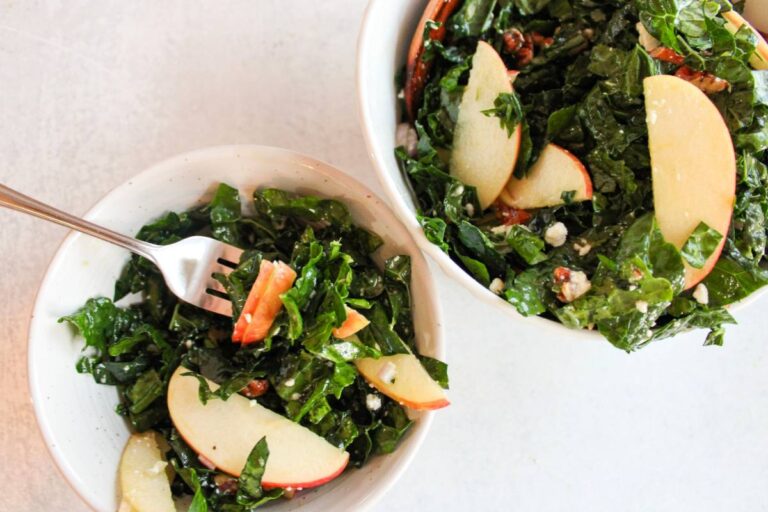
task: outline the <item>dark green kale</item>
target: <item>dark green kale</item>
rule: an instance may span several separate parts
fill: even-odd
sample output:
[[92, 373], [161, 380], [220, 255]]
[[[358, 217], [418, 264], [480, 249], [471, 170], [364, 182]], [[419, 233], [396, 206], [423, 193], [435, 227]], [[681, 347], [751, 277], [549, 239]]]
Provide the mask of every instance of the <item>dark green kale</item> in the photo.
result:
[[[756, 37], [746, 26], [731, 33], [721, 14], [733, 8], [728, 2], [665, 0], [465, 0], [447, 21], [445, 39], [433, 42], [431, 71], [413, 123], [419, 138], [415, 154], [398, 147], [395, 154], [412, 192], [425, 235], [484, 286], [491, 286], [523, 315], [541, 315], [576, 328], [598, 329], [615, 346], [630, 351], [694, 326], [710, 329], [706, 345], [723, 342], [723, 325], [734, 321], [721, 307], [742, 299], [768, 283], [766, 216], [768, 212], [768, 71], [753, 70], [749, 61], [755, 49]], [[653, 56], [639, 41], [638, 23], [679, 59], [689, 73], [703, 72], [727, 81], [726, 89], [709, 94], [730, 128], [738, 158], [737, 198], [729, 232], [719, 234], [702, 223], [680, 250], [664, 242], [653, 219], [653, 199], [643, 87], [645, 77], [676, 73], [681, 66]], [[496, 116], [509, 134], [520, 125], [522, 137], [515, 175], [522, 180], [548, 142], [565, 148], [584, 163], [593, 182], [592, 202], [575, 202], [570, 191], [563, 191], [563, 206], [521, 212], [496, 203], [483, 213], [478, 207], [475, 190], [451, 176], [449, 167], [454, 128], [478, 39], [496, 48], [508, 69], [516, 71], [513, 94], [501, 94], [486, 115]], [[682, 285], [682, 261], [699, 268], [724, 240], [724, 249], [715, 267], [703, 282], [710, 300], [699, 303]], [[589, 278], [589, 290], [573, 300], [563, 295], [565, 271], [582, 272]], [[567, 243], [558, 247], [545, 243], [547, 229], [560, 221], [568, 229]]]

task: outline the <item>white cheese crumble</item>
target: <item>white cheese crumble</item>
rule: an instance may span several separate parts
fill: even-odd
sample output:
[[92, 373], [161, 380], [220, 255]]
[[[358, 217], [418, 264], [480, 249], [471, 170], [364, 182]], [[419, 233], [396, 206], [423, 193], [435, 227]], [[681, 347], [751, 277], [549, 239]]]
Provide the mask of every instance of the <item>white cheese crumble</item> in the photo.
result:
[[464, 190], [465, 190], [463, 185], [458, 185], [454, 190], [452, 193], [452, 196], [457, 197], [461, 196], [464, 192]]
[[285, 381], [284, 384], [287, 387], [291, 387], [295, 385], [295, 380], [292, 378]]
[[185, 345], [187, 349], [190, 349], [193, 345], [193, 344], [192, 340], [189, 339], [185, 341]]
[[300, 398], [300, 394], [297, 392], [296, 392], [291, 395], [291, 400], [298, 400]]
[[380, 409], [382, 405], [382, 401], [380, 396], [373, 394], [366, 394], [366, 407], [372, 411], [376, 411]]
[[693, 293], [693, 297], [699, 304], [706, 305], [709, 303], [709, 298], [707, 286], [702, 283], [698, 284]]
[[575, 300], [588, 292], [591, 288], [591, 283], [584, 272], [580, 271], [571, 271], [570, 276], [568, 281], [563, 283], [561, 290], [561, 296], [563, 301], [569, 303]]
[[635, 302], [635, 308], [640, 312], [644, 314], [648, 312], [648, 303], [645, 301], [639, 300]]
[[244, 316], [245, 319], [248, 324], [250, 324], [251, 323], [253, 319], [251, 314], [247, 313]]
[[574, 251], [575, 249], [580, 256], [585, 256], [591, 251], [592, 247], [586, 240], [582, 239], [573, 245]]
[[565, 243], [568, 233], [566, 226], [561, 222], [556, 222], [547, 228], [544, 235], [545, 242], [554, 247], [560, 247]]
[[418, 135], [415, 129], [408, 123], [402, 123], [397, 126], [396, 133], [396, 146], [403, 146], [408, 155], [412, 157], [416, 155], [418, 140]]
[[257, 400], [249, 400], [249, 405], [251, 408], [255, 408], [258, 404]]
[[393, 383], [395, 379], [397, 371], [395, 364], [389, 361], [382, 366], [377, 375], [383, 382], [388, 383]]
[[153, 474], [158, 474], [162, 472], [165, 468], [167, 466], [167, 462], [163, 461], [157, 461], [154, 465], [147, 470], [148, 473]]
[[511, 230], [513, 226], [511, 225], [501, 225], [493, 227], [489, 230], [495, 235], [497, 235], [505, 237], [508, 235]]
[[470, 203], [468, 203], [464, 205], [464, 208], [466, 212], [469, 217], [473, 217], [475, 212], [474, 206]]
[[496, 294], [500, 294], [504, 290], [505, 286], [504, 281], [503, 282], [500, 278], [496, 278], [490, 283], [489, 287], [490, 291], [491, 291]]

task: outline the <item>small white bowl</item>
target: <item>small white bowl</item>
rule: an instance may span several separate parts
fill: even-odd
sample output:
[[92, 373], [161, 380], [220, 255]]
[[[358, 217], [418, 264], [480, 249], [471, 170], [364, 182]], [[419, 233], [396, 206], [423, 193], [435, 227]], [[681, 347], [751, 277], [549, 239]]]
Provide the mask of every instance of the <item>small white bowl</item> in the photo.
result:
[[[437, 262], [447, 275], [460, 283], [481, 301], [495, 307], [519, 321], [532, 322], [535, 327], [546, 330], [550, 335], [593, 340], [603, 339], [596, 331], [570, 329], [555, 321], [536, 316], [523, 318], [514, 307], [476, 281], [444, 252], [426, 238], [416, 218], [416, 207], [394, 155], [396, 145], [395, 134], [399, 116], [395, 75], [405, 66], [407, 50], [416, 27], [428, 0], [370, 0], [365, 13], [358, 40], [356, 77], [358, 101], [358, 113], [370, 157], [380, 181], [397, 215], [409, 230], [421, 249]], [[732, 305], [728, 309], [733, 312], [747, 305], [768, 291], [768, 286]]]
[[[74, 368], [83, 344], [67, 325], [57, 323], [57, 319], [76, 310], [89, 298], [95, 296], [111, 297], [114, 283], [129, 256], [127, 251], [78, 233], [67, 237], [52, 261], [38, 293], [30, 328], [28, 358], [30, 390], [38, 422], [50, 452], [66, 478], [83, 499], [96, 510], [113, 512], [117, 507], [117, 471], [119, 458], [130, 432], [126, 422], [113, 411], [118, 402], [115, 387], [96, 384], [91, 376], [77, 374]], [[377, 260], [398, 254], [409, 254], [412, 260], [414, 319], [419, 348], [422, 353], [440, 358], [444, 356], [441, 315], [434, 284], [426, 262], [409, 233], [381, 200], [354, 179], [324, 163], [286, 150], [256, 146], [228, 146], [200, 150], [167, 160], [141, 173], [111, 192], [87, 213], [86, 218], [122, 233], [134, 234], [144, 224], [168, 211], [186, 210], [210, 198], [212, 191], [220, 181], [237, 187], [245, 199], [258, 187], [277, 187], [300, 193], [313, 193], [342, 200], [350, 209], [356, 222], [382, 237], [386, 243], [377, 254]], [[363, 469], [352, 469], [329, 484], [300, 494], [293, 500], [279, 502], [268, 508], [275, 511], [361, 510], [370, 506], [388, 490], [407, 467], [426, 435], [432, 419], [432, 412], [414, 414], [415, 424], [392, 455], [374, 457]]]

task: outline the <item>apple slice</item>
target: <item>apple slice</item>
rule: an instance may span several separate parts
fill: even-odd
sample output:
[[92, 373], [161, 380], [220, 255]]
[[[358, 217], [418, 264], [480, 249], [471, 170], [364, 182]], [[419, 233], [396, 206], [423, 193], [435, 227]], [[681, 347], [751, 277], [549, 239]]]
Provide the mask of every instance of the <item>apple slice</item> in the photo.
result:
[[[225, 401], [214, 399], [203, 405], [198, 398], [199, 381], [193, 376], [182, 376], [190, 370], [179, 366], [171, 378], [168, 389], [167, 404], [173, 424], [187, 443], [199, 454], [211, 461], [218, 469], [234, 476], [239, 476], [253, 447], [262, 437], [266, 437], [270, 453], [261, 484], [266, 488], [308, 488], [321, 485], [333, 479], [343, 472], [349, 460], [349, 454], [332, 445], [308, 429], [236, 393]], [[209, 380], [210, 389], [214, 390], [219, 387]]]
[[506, 185], [505, 193], [500, 195], [500, 199], [507, 205], [519, 209], [531, 209], [556, 206], [564, 204], [563, 193], [572, 191], [574, 194], [571, 200], [575, 202], [591, 200], [593, 191], [592, 182], [588, 172], [579, 159], [569, 152], [559, 146], [550, 143], [545, 146], [538, 159], [530, 169], [525, 177], [520, 179], [513, 176]]
[[408, 52], [406, 71], [406, 80], [404, 90], [404, 98], [407, 112], [410, 119], [415, 120], [418, 105], [432, 65], [432, 60], [426, 61], [422, 59], [424, 51], [424, 33], [427, 21], [431, 20], [440, 23], [440, 27], [430, 31], [428, 36], [430, 40], [440, 41], [445, 37], [446, 31], [445, 23], [457, 6], [461, 3], [460, 0], [430, 0], [426, 7], [422, 16], [416, 27]]
[[252, 316], [256, 309], [266, 289], [275, 266], [271, 261], [266, 260], [262, 260], [260, 264], [259, 272], [255, 281], [249, 293], [241, 313], [233, 329], [232, 340], [236, 342], [241, 342], [246, 331], [250, 323], [249, 318], [252, 322]]
[[722, 241], [700, 270], [686, 265], [685, 288], [689, 289], [706, 277], [715, 265], [724, 244], [730, 223], [735, 199], [736, 161], [733, 144], [727, 125], [716, 107], [703, 92], [693, 85], [675, 76], [659, 75], [644, 79], [645, 99], [652, 172], [652, 181], [655, 213], [661, 232], [667, 241], [680, 249], [701, 221], [724, 236]]
[[495, 201], [511, 176], [518, 158], [522, 131], [519, 123], [511, 137], [501, 125], [497, 117], [484, 114], [486, 110], [494, 108], [494, 102], [501, 93], [512, 93], [513, 89], [506, 66], [494, 48], [484, 41], [479, 41], [473, 58], [469, 81], [463, 94], [459, 109], [458, 119], [454, 130], [453, 149], [451, 154], [450, 169], [451, 174], [466, 184], [476, 187], [481, 208], [485, 209]]
[[744, 17], [749, 20], [752, 25], [764, 34], [768, 34], [768, 0], [750, 0], [745, 3], [744, 10]]
[[332, 333], [334, 337], [341, 339], [346, 338], [355, 334], [371, 323], [367, 318], [357, 311], [349, 307], [345, 306], [347, 317], [346, 319], [340, 327], [333, 329]]
[[364, 358], [355, 361], [355, 365], [362, 376], [380, 392], [407, 407], [416, 410], [425, 410], [438, 409], [449, 405], [443, 389], [431, 378], [414, 354], [397, 354], [378, 358]]
[[[750, 63], [756, 70], [768, 70], [768, 43], [759, 31], [756, 29], [737, 12], [732, 10], [727, 12], [722, 13], [723, 18], [727, 21], [726, 26], [730, 31], [734, 33], [744, 25], [748, 26], [754, 33], [757, 39], [757, 45], [754, 53], [750, 59]], [[764, 7], [768, 10], [768, 4]]]
[[129, 438], [121, 458], [119, 469], [119, 478], [125, 505], [120, 504], [123, 510], [141, 512], [175, 512], [176, 508], [173, 501], [168, 476], [166, 471], [167, 463], [163, 458], [159, 448], [155, 432], [149, 431], [141, 434], [134, 434]]
[[291, 288], [297, 276], [296, 272], [288, 265], [278, 260], [274, 265], [272, 271], [269, 275], [266, 285], [260, 283], [258, 277], [253, 289], [263, 286], [263, 291], [259, 289], [256, 305], [249, 320], [248, 316], [252, 313], [244, 309], [241, 315], [247, 321], [247, 326], [242, 338], [242, 343], [247, 344], [264, 340], [267, 336], [272, 325], [283, 305], [280, 295]]

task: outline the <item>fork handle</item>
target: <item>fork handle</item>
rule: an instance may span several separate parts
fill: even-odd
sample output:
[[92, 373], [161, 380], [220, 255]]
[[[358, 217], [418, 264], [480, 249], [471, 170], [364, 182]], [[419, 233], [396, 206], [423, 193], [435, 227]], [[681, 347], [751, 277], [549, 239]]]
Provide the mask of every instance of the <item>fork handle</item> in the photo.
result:
[[156, 261], [153, 249], [156, 247], [152, 244], [134, 239], [59, 210], [16, 191], [0, 183], [0, 205], [50, 221], [69, 228], [95, 237], [122, 247], [140, 255], [154, 262]]

